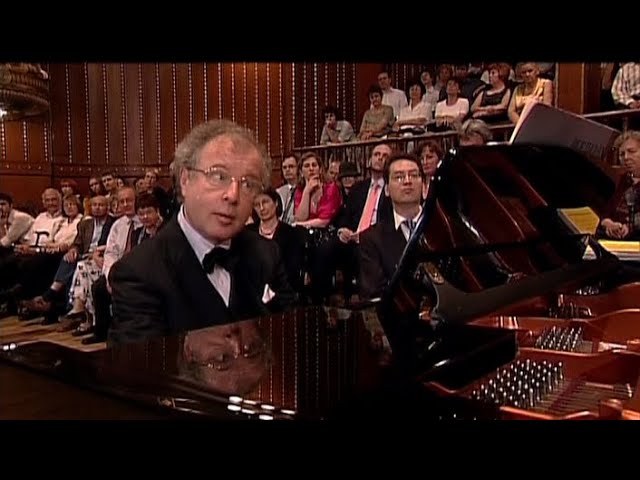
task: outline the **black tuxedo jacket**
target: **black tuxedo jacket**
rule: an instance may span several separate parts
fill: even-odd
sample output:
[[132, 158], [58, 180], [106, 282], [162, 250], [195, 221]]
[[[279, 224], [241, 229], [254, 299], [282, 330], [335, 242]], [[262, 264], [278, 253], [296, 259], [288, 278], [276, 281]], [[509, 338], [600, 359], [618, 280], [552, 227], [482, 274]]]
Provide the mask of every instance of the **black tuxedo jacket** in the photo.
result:
[[[113, 321], [107, 338], [110, 344], [138, 341], [152, 337], [159, 336], [252, 318], [280, 311], [296, 302], [296, 296], [287, 281], [285, 270], [276, 244], [260, 237], [257, 233], [244, 228], [232, 241], [231, 252], [234, 259], [231, 269], [231, 290], [228, 308], [208, 277], [177, 221], [174, 217], [156, 236], [140, 245], [114, 264], [110, 272], [109, 281], [112, 288], [113, 308]], [[275, 293], [275, 297], [265, 305], [262, 300], [266, 284]]]
[[360, 295], [362, 299], [372, 299], [380, 296], [393, 275], [407, 242], [401, 230], [395, 230], [394, 220], [386, 218], [381, 223], [377, 223], [360, 234], [359, 254], [360, 266]]

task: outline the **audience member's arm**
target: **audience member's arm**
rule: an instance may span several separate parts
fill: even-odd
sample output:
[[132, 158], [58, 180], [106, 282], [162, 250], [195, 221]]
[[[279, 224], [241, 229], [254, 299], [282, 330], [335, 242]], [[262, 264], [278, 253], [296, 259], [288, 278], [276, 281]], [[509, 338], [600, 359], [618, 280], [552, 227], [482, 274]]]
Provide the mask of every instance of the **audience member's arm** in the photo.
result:
[[119, 230], [122, 228], [129, 229], [128, 225], [125, 223], [120, 223], [114, 226], [117, 228], [112, 228], [107, 239], [106, 247], [104, 251], [103, 260], [103, 274], [107, 279], [107, 285], [110, 289], [110, 285], [108, 280], [111, 267], [121, 258], [123, 246], [119, 244], [120, 236]]
[[512, 95], [509, 105], [508, 110], [508, 115], [511, 122], [515, 124], [518, 122], [520, 116], [516, 111], [516, 97], [515, 92], [514, 90], [514, 95]]
[[8, 247], [20, 241], [30, 229], [35, 220], [29, 215], [25, 214], [23, 215], [16, 215], [13, 222], [9, 227], [5, 235], [0, 240], [0, 245], [3, 247]]
[[544, 103], [548, 105], [553, 105], [553, 84], [551, 80], [546, 79], [544, 80], [543, 99], [543, 103]]

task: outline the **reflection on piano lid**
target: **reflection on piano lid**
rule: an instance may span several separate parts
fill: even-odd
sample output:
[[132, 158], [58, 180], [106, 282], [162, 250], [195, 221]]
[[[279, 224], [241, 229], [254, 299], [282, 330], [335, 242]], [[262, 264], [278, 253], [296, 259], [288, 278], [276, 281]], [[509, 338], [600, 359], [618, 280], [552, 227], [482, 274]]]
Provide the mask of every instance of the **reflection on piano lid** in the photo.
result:
[[273, 316], [192, 331], [182, 335], [123, 345], [107, 350], [87, 353], [44, 342], [20, 345], [16, 348], [0, 349], [0, 362], [8, 361], [73, 384], [125, 399], [150, 409], [158, 408], [168, 413], [221, 418], [254, 418], [258, 419], [323, 418], [331, 415], [332, 410], [362, 390], [366, 390], [377, 383], [390, 352], [384, 343], [382, 329], [373, 310], [354, 312], [332, 308], [308, 307]]

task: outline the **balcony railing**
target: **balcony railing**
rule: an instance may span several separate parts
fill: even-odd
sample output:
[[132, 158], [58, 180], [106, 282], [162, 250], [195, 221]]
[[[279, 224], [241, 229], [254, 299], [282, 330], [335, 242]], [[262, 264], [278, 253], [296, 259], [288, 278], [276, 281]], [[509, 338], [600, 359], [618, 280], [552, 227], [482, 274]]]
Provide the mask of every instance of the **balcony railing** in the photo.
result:
[[[355, 163], [359, 173], [365, 170], [366, 162], [375, 146], [384, 143], [391, 145], [397, 151], [412, 151], [420, 142], [429, 140], [438, 142], [444, 151], [457, 145], [458, 135], [454, 130], [449, 132], [433, 132], [420, 135], [389, 137], [385, 139], [379, 139], [363, 141], [356, 141], [340, 144], [307, 146], [292, 149], [300, 155], [307, 152], [315, 152], [322, 160], [326, 168], [331, 160], [347, 161]], [[630, 121], [640, 119], [640, 109], [623, 110], [602, 112], [583, 115], [584, 117], [620, 130], [628, 130]], [[490, 126], [494, 141], [508, 141], [515, 125], [510, 123]], [[617, 163], [613, 155], [609, 158], [610, 163]]]

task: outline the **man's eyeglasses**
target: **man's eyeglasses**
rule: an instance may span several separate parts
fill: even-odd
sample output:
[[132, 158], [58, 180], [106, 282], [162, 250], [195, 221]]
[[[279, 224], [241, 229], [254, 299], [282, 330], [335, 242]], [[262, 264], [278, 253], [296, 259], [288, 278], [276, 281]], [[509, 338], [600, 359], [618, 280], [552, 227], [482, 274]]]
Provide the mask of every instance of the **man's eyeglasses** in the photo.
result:
[[399, 184], [403, 183], [407, 177], [408, 177], [411, 182], [414, 182], [422, 179], [421, 174], [418, 172], [409, 172], [407, 173], [398, 173], [391, 176], [391, 180]]
[[227, 188], [235, 181], [239, 182], [241, 192], [247, 195], [256, 195], [262, 191], [262, 183], [257, 179], [249, 177], [242, 177], [238, 179], [230, 175], [224, 170], [217, 167], [211, 167], [205, 170], [191, 167], [187, 167], [187, 170], [194, 171], [201, 173], [204, 175], [210, 185], [215, 188]]

